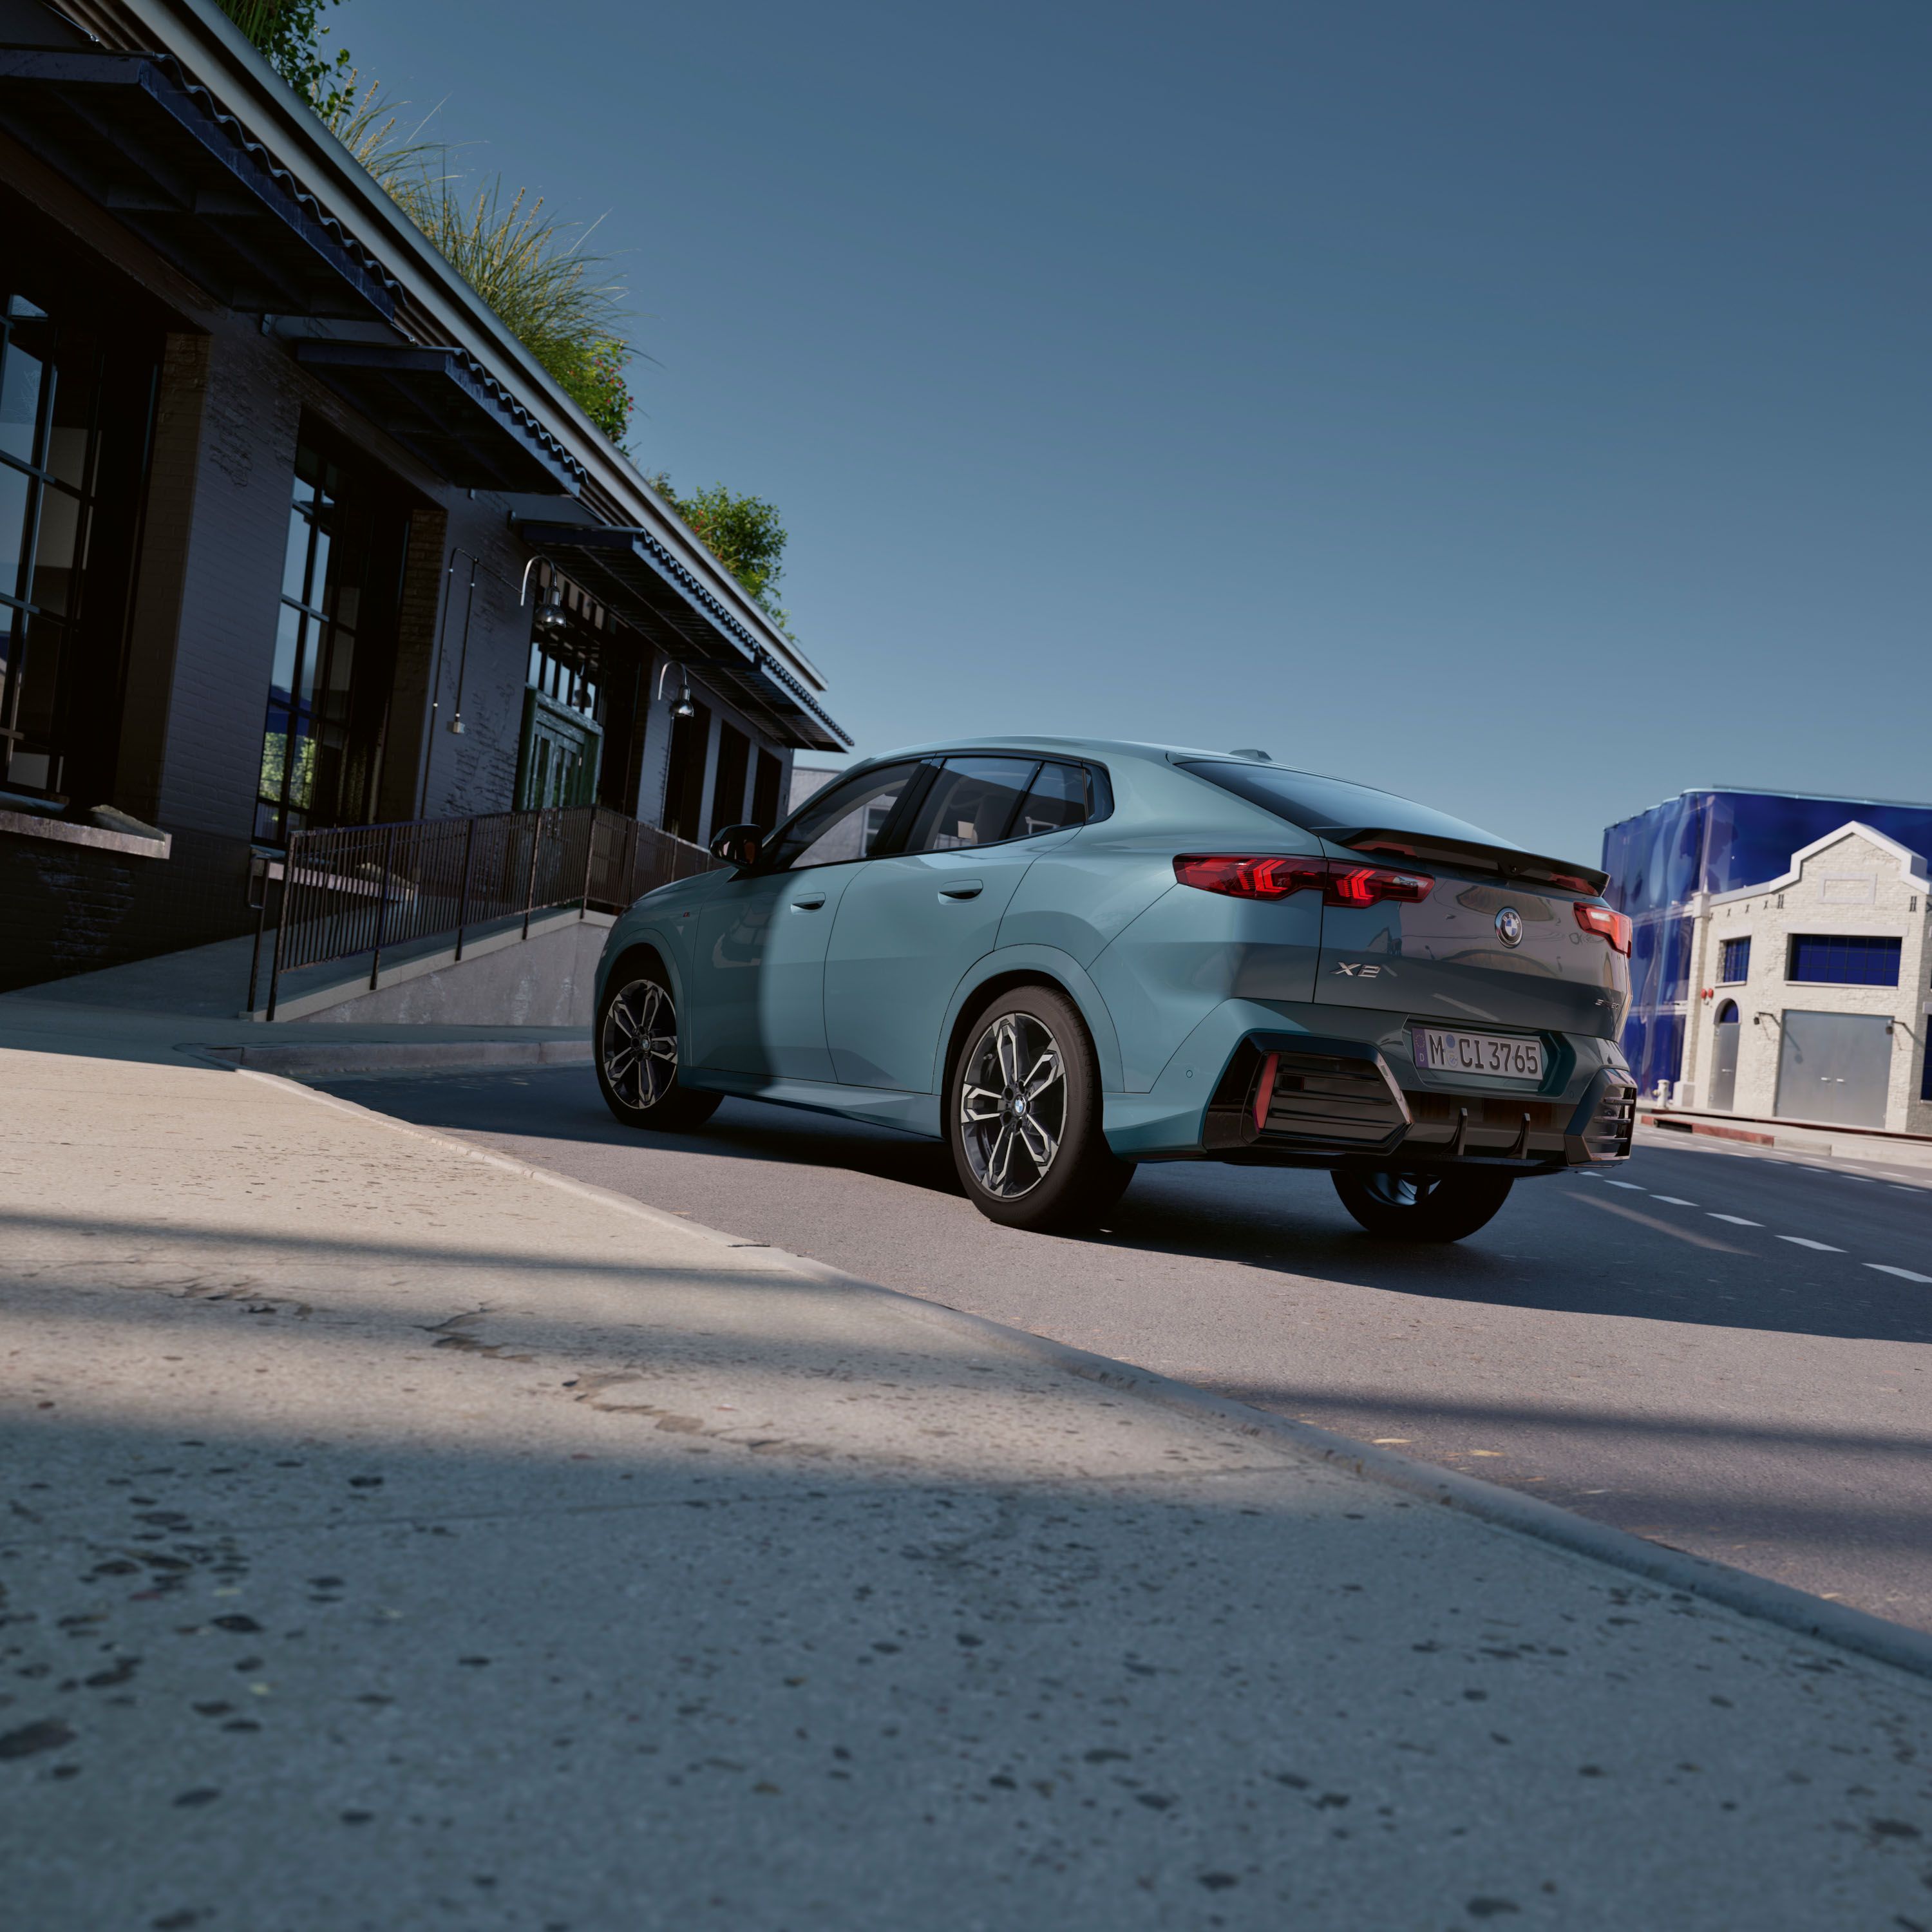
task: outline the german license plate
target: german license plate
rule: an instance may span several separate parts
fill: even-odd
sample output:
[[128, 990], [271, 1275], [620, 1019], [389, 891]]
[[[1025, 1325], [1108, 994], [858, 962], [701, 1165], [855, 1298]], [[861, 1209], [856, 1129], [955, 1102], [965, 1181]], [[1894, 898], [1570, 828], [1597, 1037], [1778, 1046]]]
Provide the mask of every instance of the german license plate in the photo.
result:
[[1419, 1028], [1413, 1029], [1414, 1054], [1418, 1066], [1444, 1072], [1490, 1075], [1540, 1082], [1544, 1072], [1543, 1048], [1538, 1040]]

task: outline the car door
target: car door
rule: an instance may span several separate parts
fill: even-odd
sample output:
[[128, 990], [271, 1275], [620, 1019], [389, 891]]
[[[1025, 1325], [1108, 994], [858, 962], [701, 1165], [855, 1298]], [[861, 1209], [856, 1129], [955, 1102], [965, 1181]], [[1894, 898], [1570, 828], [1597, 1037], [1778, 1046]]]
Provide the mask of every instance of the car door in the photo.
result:
[[900, 851], [857, 866], [838, 907], [825, 967], [825, 1023], [835, 1076], [842, 1084], [922, 1093], [934, 1090], [944, 1014], [963, 975], [995, 944], [1002, 917], [1024, 872], [1045, 850], [1064, 841], [1087, 815], [1087, 780], [1081, 766], [1022, 754], [950, 756], [938, 764], [924, 794], [911, 804]]
[[826, 788], [778, 832], [760, 866], [723, 883], [704, 905], [693, 964], [690, 1049], [694, 1068], [824, 1082], [835, 1078], [826, 1042], [823, 997], [826, 949], [842, 900], [866, 856], [879, 844], [920, 765], [908, 761], [862, 772]]

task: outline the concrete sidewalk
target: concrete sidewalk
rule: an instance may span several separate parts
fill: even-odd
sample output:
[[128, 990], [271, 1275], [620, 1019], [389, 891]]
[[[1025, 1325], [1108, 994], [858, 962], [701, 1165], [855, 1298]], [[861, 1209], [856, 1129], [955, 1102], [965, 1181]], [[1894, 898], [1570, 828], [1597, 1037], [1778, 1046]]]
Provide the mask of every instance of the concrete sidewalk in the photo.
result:
[[[264, 1024], [238, 1010], [246, 995], [250, 940], [233, 940], [0, 994], [0, 1046], [178, 1064], [242, 1065], [304, 1078], [374, 1071], [494, 1069], [590, 1062], [588, 1026], [454, 1023], [382, 1016], [391, 994], [428, 999], [435, 974], [321, 1015]], [[578, 943], [579, 928], [566, 921], [563, 935]]]
[[475, 1928], [1192, 1927], [1918, 1928], [1932, 1922], [1932, 1781], [1921, 1760], [1932, 1684], [1326, 1464], [1282, 1436], [1100, 1384], [950, 1316], [254, 1074], [218, 1070], [129, 1036], [98, 1056], [47, 1027], [34, 1050], [0, 1050], [0, 1861], [10, 1928]]

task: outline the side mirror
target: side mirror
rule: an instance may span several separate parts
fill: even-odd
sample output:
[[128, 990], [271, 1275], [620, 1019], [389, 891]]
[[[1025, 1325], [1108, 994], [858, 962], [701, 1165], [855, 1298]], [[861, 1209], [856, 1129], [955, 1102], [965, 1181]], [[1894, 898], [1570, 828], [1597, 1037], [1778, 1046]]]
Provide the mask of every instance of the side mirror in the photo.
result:
[[767, 829], [751, 824], [740, 824], [726, 827], [716, 833], [708, 848], [713, 856], [728, 864], [741, 867], [755, 866], [761, 854]]

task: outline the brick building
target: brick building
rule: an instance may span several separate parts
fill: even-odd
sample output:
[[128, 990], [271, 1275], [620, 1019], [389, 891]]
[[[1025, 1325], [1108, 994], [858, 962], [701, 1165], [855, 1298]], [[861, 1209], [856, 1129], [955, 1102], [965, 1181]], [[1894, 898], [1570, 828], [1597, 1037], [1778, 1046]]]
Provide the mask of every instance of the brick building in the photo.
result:
[[592, 802], [700, 844], [722, 823], [779, 817], [794, 751], [838, 754], [850, 742], [823, 707], [823, 679], [218, 10], [202, 0], [0, 0], [0, 988], [243, 932], [293, 832]]

